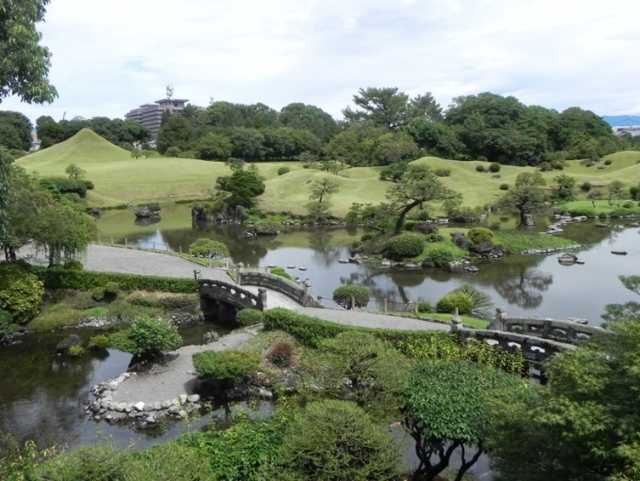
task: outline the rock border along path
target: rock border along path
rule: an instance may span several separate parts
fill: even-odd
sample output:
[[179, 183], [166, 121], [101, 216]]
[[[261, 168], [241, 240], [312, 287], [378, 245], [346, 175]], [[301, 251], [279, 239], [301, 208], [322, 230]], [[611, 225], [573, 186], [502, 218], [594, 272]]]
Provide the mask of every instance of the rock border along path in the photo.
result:
[[[165, 416], [184, 417], [200, 407], [199, 396], [193, 393], [196, 375], [191, 359], [194, 353], [209, 350], [220, 351], [239, 347], [259, 332], [262, 328], [250, 328], [223, 337], [216, 343], [197, 346], [186, 346], [171, 354], [166, 365], [154, 367], [150, 372], [130, 375], [126, 373], [97, 385], [91, 390], [98, 399], [87, 407], [96, 420], [118, 421], [131, 418], [151, 425]], [[81, 260], [86, 270], [169, 277], [192, 278], [194, 269], [200, 270], [200, 277], [234, 283], [224, 269], [208, 268], [179, 257], [161, 253], [91, 244]], [[305, 308], [278, 292], [268, 290], [267, 303], [269, 308], [282, 307], [310, 316], [341, 324], [362, 327], [408, 330], [449, 330], [449, 326], [445, 324], [361, 311], [350, 311], [333, 309]], [[34, 256], [34, 252], [24, 247], [20, 252], [21, 256]], [[250, 290], [257, 292], [257, 287], [242, 286]]]

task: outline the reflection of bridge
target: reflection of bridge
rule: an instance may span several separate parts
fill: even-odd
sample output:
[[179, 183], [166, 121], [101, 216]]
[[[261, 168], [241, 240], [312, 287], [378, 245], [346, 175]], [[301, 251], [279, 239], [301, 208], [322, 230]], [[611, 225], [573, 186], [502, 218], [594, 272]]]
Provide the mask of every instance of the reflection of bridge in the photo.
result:
[[575, 320], [557, 320], [545, 318], [507, 318], [504, 309], [496, 309], [496, 317], [487, 330], [461, 328], [458, 322], [452, 323], [452, 331], [457, 332], [462, 339], [466, 340], [473, 339], [486, 342], [494, 346], [499, 346], [508, 351], [521, 350], [525, 359], [529, 363], [528, 367], [544, 371], [543, 362], [555, 354], [575, 348], [581, 341], [585, 341], [597, 334], [610, 333], [605, 329], [580, 323]]

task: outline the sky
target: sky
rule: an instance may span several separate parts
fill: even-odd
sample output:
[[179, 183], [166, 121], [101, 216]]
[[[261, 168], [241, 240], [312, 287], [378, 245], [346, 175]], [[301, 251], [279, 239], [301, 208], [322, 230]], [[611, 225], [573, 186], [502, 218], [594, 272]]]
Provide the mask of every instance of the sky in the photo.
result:
[[601, 115], [640, 114], [640, 0], [352, 0], [51, 0], [41, 30], [43, 43], [53, 53], [50, 77], [60, 96], [50, 105], [28, 105], [14, 97], [3, 100], [0, 109], [21, 111], [33, 120], [47, 114], [55, 119], [102, 116], [123, 118], [125, 113], [139, 105], [164, 98], [167, 84], [174, 87], [174, 98], [188, 99], [194, 105], [207, 106], [211, 100], [248, 104], [261, 102], [277, 110], [290, 103], [301, 102], [318, 106], [338, 119], [360, 87], [396, 87], [412, 96], [430, 91], [444, 109], [455, 97], [486, 92], [515, 96], [527, 105], [539, 105], [560, 110], [577, 105]]

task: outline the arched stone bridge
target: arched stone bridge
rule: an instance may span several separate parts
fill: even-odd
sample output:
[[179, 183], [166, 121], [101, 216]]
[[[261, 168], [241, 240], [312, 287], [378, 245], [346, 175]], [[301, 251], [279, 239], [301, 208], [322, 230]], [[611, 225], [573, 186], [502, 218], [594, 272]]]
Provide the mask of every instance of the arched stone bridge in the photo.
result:
[[258, 288], [258, 295], [237, 285], [217, 280], [203, 279], [198, 279], [201, 306], [205, 319], [217, 321], [229, 322], [235, 320], [235, 316], [238, 311], [247, 308], [256, 309], [261, 311], [266, 308], [267, 296], [267, 290], [264, 288]]

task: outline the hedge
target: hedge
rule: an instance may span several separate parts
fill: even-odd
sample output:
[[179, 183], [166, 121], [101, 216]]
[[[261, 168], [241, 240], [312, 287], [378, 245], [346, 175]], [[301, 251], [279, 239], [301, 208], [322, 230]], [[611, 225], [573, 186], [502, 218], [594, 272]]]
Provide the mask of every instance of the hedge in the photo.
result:
[[282, 330], [294, 336], [303, 344], [315, 348], [319, 347], [324, 340], [336, 337], [340, 333], [349, 331], [356, 332], [367, 332], [382, 340], [388, 341], [395, 345], [401, 342], [419, 338], [425, 342], [429, 342], [436, 338], [448, 341], [458, 346], [457, 336], [445, 331], [408, 331], [359, 327], [339, 324], [307, 316], [282, 308], [275, 308], [263, 312], [264, 316], [264, 330]]
[[126, 291], [142, 290], [178, 293], [194, 293], [199, 291], [199, 285], [194, 279], [184, 278], [175, 278], [99, 272], [66, 270], [59, 268], [48, 269], [41, 267], [33, 267], [32, 271], [44, 284], [45, 288], [52, 289], [72, 289], [86, 291], [105, 286], [108, 282], [114, 282], [118, 284], [121, 290]]

